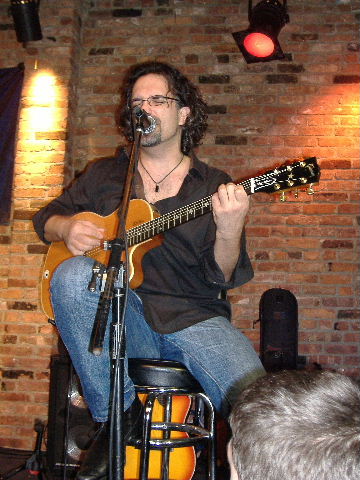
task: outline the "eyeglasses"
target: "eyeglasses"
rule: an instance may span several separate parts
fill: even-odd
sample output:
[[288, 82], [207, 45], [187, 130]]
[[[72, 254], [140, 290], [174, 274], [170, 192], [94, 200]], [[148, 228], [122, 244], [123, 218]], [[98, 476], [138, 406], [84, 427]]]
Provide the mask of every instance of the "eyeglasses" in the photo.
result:
[[168, 101], [171, 100], [179, 102], [179, 100], [178, 99], [166, 96], [158, 95], [155, 95], [151, 96], [146, 99], [138, 99], [136, 98], [131, 100], [130, 103], [129, 108], [132, 109], [138, 107], [142, 108], [143, 103], [146, 102], [151, 106], [160, 106], [165, 104], [169, 105]]

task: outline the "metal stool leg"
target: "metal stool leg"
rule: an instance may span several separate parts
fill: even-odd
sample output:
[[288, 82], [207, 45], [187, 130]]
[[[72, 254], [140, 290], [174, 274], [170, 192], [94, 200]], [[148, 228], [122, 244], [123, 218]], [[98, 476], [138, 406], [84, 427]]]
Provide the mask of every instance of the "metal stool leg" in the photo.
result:
[[210, 435], [208, 444], [209, 448], [208, 461], [209, 461], [208, 476], [209, 480], [216, 480], [216, 416], [214, 408], [211, 402], [210, 403], [206, 397], [206, 403], [207, 403], [210, 414], [208, 419], [209, 423], [208, 427], [210, 431]]
[[143, 435], [141, 451], [140, 462], [140, 480], [148, 480], [149, 461], [150, 449], [151, 424], [151, 420], [154, 403], [156, 399], [156, 394], [149, 393], [146, 399], [144, 411], [144, 418]]
[[[170, 448], [165, 448], [162, 454], [162, 480], [169, 480], [170, 458]], [[172, 406], [172, 396], [167, 394], [165, 398], [165, 402], [164, 421], [167, 423], [171, 422]], [[169, 439], [172, 433], [168, 430], [164, 430], [164, 438]]]
[[[165, 400], [164, 421], [166, 423], [171, 423], [172, 403], [172, 396], [157, 393], [153, 393], [148, 395], [145, 405], [143, 440], [140, 464], [141, 469], [140, 472], [140, 480], [148, 480], [149, 465], [149, 461], [151, 449], [150, 441], [151, 437], [152, 415], [155, 402], [157, 399], [159, 402], [159, 396], [163, 396]], [[170, 447], [164, 447], [161, 451], [162, 460], [161, 463], [161, 480], [169, 480], [170, 453], [171, 449]], [[164, 430], [164, 439], [169, 439], [171, 434], [170, 430]]]
[[206, 412], [204, 416], [204, 423], [206, 420], [208, 424], [203, 425], [209, 432], [209, 436], [207, 444], [208, 451], [207, 454], [207, 478], [210, 480], [216, 480], [216, 415], [215, 410], [212, 404], [209, 400], [205, 395], [201, 393], [197, 395], [197, 401], [201, 400], [205, 406]]

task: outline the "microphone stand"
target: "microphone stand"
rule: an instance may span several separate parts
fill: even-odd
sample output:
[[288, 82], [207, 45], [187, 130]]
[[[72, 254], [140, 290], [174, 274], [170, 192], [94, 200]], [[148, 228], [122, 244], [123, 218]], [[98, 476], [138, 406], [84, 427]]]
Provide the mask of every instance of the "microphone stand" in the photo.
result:
[[111, 382], [110, 409], [109, 476], [109, 480], [124, 480], [125, 455], [124, 434], [123, 423], [124, 393], [125, 332], [124, 321], [128, 290], [128, 275], [126, 267], [121, 258], [124, 251], [127, 260], [126, 220], [128, 212], [134, 176], [138, 162], [140, 141], [143, 132], [139, 117], [134, 132], [134, 139], [131, 150], [127, 175], [121, 205], [118, 211], [119, 223], [116, 237], [111, 243], [111, 250], [109, 262], [106, 271], [106, 280], [104, 289], [100, 294], [98, 307], [90, 340], [89, 351], [95, 355], [101, 355], [109, 311], [112, 303], [113, 319], [110, 332]]
[[27, 470], [29, 474], [40, 479], [42, 478], [43, 466], [41, 451], [41, 447], [44, 433], [46, 425], [40, 420], [36, 420], [35, 423], [34, 428], [37, 433], [35, 448], [30, 457], [21, 465], [3, 474], [0, 474], [0, 480], [7, 480], [12, 477], [16, 475], [24, 470]]

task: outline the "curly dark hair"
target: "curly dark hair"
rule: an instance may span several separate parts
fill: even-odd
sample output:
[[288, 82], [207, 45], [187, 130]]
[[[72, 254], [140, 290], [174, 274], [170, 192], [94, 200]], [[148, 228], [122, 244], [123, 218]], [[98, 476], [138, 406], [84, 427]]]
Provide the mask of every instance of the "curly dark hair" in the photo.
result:
[[181, 141], [181, 149], [183, 154], [189, 154], [200, 142], [204, 135], [207, 128], [207, 106], [200, 93], [197, 87], [190, 82], [182, 73], [175, 68], [165, 63], [154, 61], [147, 61], [133, 66], [128, 70], [123, 81], [121, 97], [119, 121], [120, 126], [124, 135], [129, 141], [133, 141], [133, 131], [129, 106], [135, 82], [141, 77], [148, 74], [154, 74], [161, 75], [166, 78], [169, 87], [169, 91], [179, 99], [178, 103], [180, 108], [186, 106], [190, 108], [190, 112], [183, 127]]

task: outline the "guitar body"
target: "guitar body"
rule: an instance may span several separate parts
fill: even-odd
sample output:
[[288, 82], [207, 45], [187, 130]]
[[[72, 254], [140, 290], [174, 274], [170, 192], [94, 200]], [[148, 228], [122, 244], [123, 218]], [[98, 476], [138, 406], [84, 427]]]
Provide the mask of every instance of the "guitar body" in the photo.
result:
[[[184, 447], [180, 448], [175, 448], [170, 452], [169, 465], [169, 480], [190, 480], [193, 476], [195, 470], [196, 462], [195, 451], [193, 447]], [[140, 450], [128, 445], [126, 448], [126, 462], [124, 470], [124, 480], [130, 480], [138, 479], [140, 471]], [[171, 422], [184, 423], [189, 410], [191, 402], [190, 398], [185, 396], [173, 396], [172, 401], [172, 413]], [[157, 480], [162, 478], [161, 466], [162, 464], [162, 452], [159, 450], [151, 450], [149, 461], [149, 480]], [[154, 404], [152, 422], [162, 422], [164, 418], [164, 407], [156, 400]], [[162, 439], [164, 432], [158, 430], [153, 430], [151, 433], [151, 438]], [[176, 438], [187, 437], [187, 433], [174, 431], [169, 438]], [[146, 394], [139, 394], [139, 398], [143, 403], [145, 402]]]
[[[54, 319], [54, 314], [51, 302], [50, 293], [50, 285], [52, 276], [57, 267], [63, 262], [73, 256], [63, 241], [51, 243], [44, 264], [42, 272], [41, 287], [40, 297], [42, 309], [49, 319]], [[143, 274], [141, 263], [144, 256], [151, 249], [161, 245], [162, 241], [162, 235], [157, 235], [152, 238], [129, 248], [129, 274], [130, 286], [134, 289], [141, 285], [143, 278]], [[142, 224], [150, 221], [159, 216], [157, 212], [153, 210], [150, 204], [143, 200], [139, 199], [135, 199], [130, 201], [126, 227], [127, 231]], [[77, 219], [89, 221], [100, 227], [105, 229], [105, 238], [110, 240], [116, 237], [119, 222], [117, 211], [105, 217], [91, 212], [82, 212], [73, 216]], [[86, 255], [106, 265], [107, 265], [110, 255], [110, 251], [106, 251], [100, 248], [93, 250]]]

